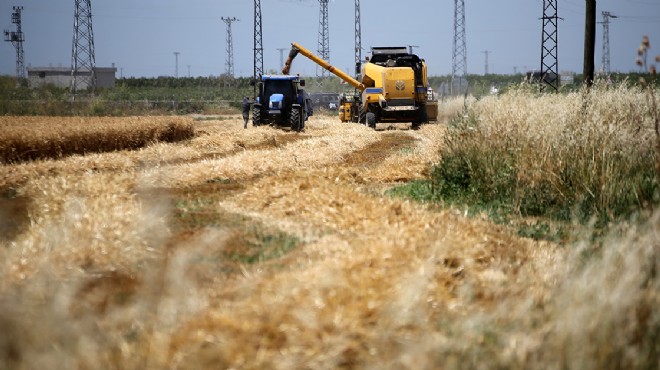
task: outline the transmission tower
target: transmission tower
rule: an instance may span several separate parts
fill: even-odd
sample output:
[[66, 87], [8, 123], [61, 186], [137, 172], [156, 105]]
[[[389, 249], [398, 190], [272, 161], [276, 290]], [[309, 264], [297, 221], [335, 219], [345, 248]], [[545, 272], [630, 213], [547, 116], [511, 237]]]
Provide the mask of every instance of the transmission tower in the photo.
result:
[[451, 93], [454, 94], [461, 94], [467, 92], [467, 69], [465, 23], [465, 7], [464, 0], [454, 0], [455, 4], [454, 15], [454, 38], [453, 43], [452, 66]]
[[[254, 40], [253, 79], [255, 82], [260, 79], [263, 74], [263, 55], [262, 32], [261, 0], [254, 0], [254, 26], [253, 35]], [[256, 83], [253, 88], [253, 94], [256, 100], [257, 92], [257, 88]]]
[[22, 6], [13, 6], [12, 23], [16, 25], [16, 31], [10, 31], [6, 30], [4, 31], [5, 41], [12, 43], [16, 50], [16, 75], [17, 81], [25, 77], [24, 52], [23, 48], [24, 36], [21, 23], [21, 15], [23, 8]]
[[543, 5], [542, 30], [541, 76], [540, 85], [540, 91], [542, 92], [549, 88], [553, 89], [553, 91], [557, 91], [559, 87], [558, 60], [558, 22], [560, 18], [558, 16], [558, 0], [544, 0]]
[[603, 27], [603, 41], [602, 64], [602, 69], [605, 74], [609, 75], [611, 71], [610, 66], [610, 53], [609, 30], [610, 18], [619, 18], [608, 11], [603, 11], [602, 13], [603, 19], [602, 23]]
[[284, 65], [284, 51], [289, 50], [286, 48], [278, 48], [275, 50], [278, 50], [280, 54], [280, 71], [283, 69]]
[[178, 57], [180, 54], [180, 52], [173, 52], [173, 53], [175, 57], [175, 78], [177, 78], [179, 77], [178, 70]]
[[240, 21], [234, 17], [229, 18], [221, 17], [221, 18], [226, 24], [227, 29], [226, 44], [227, 42], [226, 49], [226, 58], [225, 71], [226, 75], [230, 77], [234, 77], [233, 49], [233, 43], [231, 26], [233, 22]]
[[493, 51], [485, 50], [480, 52], [485, 55], [485, 56], [484, 75], [488, 75], [489, 71], [489, 65], [488, 58], [489, 54]]
[[[319, 0], [320, 6], [319, 28], [318, 43], [318, 53], [321, 58], [322, 59], [329, 62], [330, 53], [329, 46], [329, 38], [328, 15], [328, 6], [329, 0]], [[322, 78], [328, 76], [326, 69], [317, 67], [317, 76]]]
[[355, 0], [355, 73], [356, 79], [360, 80], [362, 55], [361, 54], [362, 47], [361, 46], [361, 25], [360, 4], [360, 0]]
[[88, 89], [93, 91], [96, 86], [94, 39], [92, 23], [91, 0], [75, 0], [74, 31], [72, 53], [71, 91], [74, 95], [78, 89]]

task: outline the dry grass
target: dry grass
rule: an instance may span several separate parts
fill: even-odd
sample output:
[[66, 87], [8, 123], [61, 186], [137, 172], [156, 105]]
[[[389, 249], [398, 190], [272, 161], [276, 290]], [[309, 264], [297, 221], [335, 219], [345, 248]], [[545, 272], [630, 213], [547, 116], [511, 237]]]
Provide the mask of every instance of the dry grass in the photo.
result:
[[191, 119], [175, 117], [147, 118], [140, 117], [124, 118], [91, 118], [87, 117], [67, 118], [41, 117], [0, 117], [0, 163], [13, 163], [37, 159], [58, 158], [70, 155], [113, 151], [140, 148], [154, 142], [174, 142], [192, 138], [194, 134]]
[[552, 206], [562, 207], [562, 218], [571, 219], [571, 212], [613, 217], [630, 214], [631, 209], [647, 208], [654, 197], [653, 190], [657, 185], [653, 180], [655, 159], [658, 155], [655, 149], [654, 119], [646, 94], [642, 89], [599, 84], [590, 93], [578, 92], [561, 95], [539, 95], [518, 89], [499, 97], [489, 97], [472, 104], [467, 114], [459, 120], [449, 139], [450, 150], [445, 157], [458, 165], [458, 160], [467, 161], [468, 165], [464, 166], [476, 193], [486, 201], [513, 198], [514, 208], [522, 213], [535, 215]]
[[[429, 163], [437, 162], [445, 125], [428, 125], [417, 131], [378, 131], [317, 116], [302, 135], [266, 127], [243, 129], [240, 119], [205, 123], [195, 129], [206, 133], [184, 144], [160, 144], [137, 150], [0, 167], [5, 174], [14, 174], [15, 197], [28, 199], [28, 219], [10, 240], [0, 240], [0, 333], [0, 368], [231, 368], [242, 369], [375, 368], [420, 369], [443, 368], [607, 368], [615, 365], [642, 368], [654, 343], [637, 333], [658, 327], [658, 279], [648, 279], [658, 267], [656, 220], [608, 243], [612, 247], [595, 254], [588, 244], [573, 251], [547, 243], [518, 238], [484, 220], [470, 220], [455, 210], [434, 211], [407, 201], [384, 198], [373, 192], [373, 186], [423, 177]], [[260, 263], [241, 265], [239, 272], [224, 272], [221, 258], [235, 236], [229, 227], [212, 223], [183, 229], [174, 216], [185, 208], [262, 225], [302, 240], [302, 245], [279, 258]], [[608, 357], [611, 342], [626, 353]], [[240, 185], [229, 187], [202, 187], [215, 182]], [[595, 255], [585, 260], [585, 251]]]

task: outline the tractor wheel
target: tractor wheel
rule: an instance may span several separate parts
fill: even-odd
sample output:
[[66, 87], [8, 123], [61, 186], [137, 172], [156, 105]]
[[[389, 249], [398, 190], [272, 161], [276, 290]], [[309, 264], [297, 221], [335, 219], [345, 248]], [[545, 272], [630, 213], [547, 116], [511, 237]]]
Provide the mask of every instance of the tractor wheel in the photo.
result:
[[252, 115], [253, 121], [253, 126], [256, 126], [254, 127], [261, 125], [261, 109], [257, 108], [256, 108], [254, 109], [253, 110], [253, 117]]
[[371, 128], [375, 129], [376, 127], [376, 115], [372, 112], [367, 112], [366, 115], [366, 119], [367, 125]]
[[293, 108], [290, 113], [289, 117], [289, 121], [291, 129], [299, 133], [302, 129], [302, 121], [300, 116], [300, 112], [297, 108]]

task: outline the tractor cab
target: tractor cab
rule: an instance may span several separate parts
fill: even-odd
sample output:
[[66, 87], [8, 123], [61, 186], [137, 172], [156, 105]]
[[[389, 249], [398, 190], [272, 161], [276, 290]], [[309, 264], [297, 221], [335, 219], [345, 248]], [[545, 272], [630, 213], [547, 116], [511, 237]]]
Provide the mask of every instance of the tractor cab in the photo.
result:
[[258, 84], [258, 95], [253, 110], [253, 124], [256, 126], [264, 124], [275, 124], [281, 126], [289, 126], [296, 131], [301, 131], [304, 127], [304, 122], [313, 114], [311, 100], [304, 89], [305, 81], [300, 79], [299, 76], [283, 75], [263, 75]]

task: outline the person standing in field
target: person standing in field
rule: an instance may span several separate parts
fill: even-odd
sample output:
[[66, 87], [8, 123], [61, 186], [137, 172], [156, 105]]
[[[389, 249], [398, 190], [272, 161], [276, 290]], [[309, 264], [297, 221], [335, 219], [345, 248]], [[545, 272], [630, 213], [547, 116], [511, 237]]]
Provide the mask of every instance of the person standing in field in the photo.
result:
[[244, 121], [244, 129], [247, 129], [248, 121], [249, 120], [250, 106], [249, 98], [248, 97], [244, 97], [242, 104], [242, 113]]

